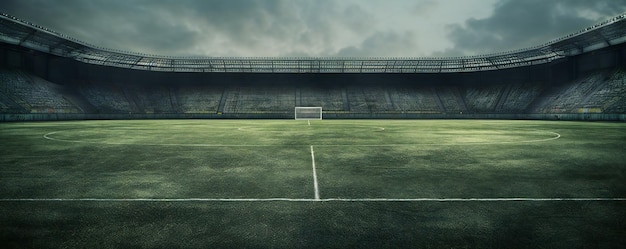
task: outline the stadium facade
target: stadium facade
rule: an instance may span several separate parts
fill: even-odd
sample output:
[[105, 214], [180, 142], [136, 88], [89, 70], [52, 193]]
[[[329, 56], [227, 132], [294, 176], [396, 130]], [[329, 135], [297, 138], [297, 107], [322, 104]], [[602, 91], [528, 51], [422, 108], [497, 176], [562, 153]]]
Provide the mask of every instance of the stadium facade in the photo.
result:
[[527, 49], [479, 56], [440, 58], [239, 58], [169, 57], [125, 52], [96, 47], [3, 13], [0, 22], [0, 120], [117, 119], [158, 118], [293, 118], [293, 106], [320, 106], [324, 108], [324, 118], [493, 118], [518, 119], [625, 120], [626, 115], [626, 15], [622, 15], [559, 39]]

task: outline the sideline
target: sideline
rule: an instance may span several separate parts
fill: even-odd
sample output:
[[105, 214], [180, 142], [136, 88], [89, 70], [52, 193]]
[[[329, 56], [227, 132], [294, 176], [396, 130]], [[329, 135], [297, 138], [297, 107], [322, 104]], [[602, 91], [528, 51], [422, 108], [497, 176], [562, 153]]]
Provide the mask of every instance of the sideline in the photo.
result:
[[0, 199], [0, 202], [617, 202], [626, 201], [626, 198], [520, 198], [514, 198], [327, 198], [323, 199], [297, 198], [134, 198], [130, 199], [114, 198], [14, 198]]

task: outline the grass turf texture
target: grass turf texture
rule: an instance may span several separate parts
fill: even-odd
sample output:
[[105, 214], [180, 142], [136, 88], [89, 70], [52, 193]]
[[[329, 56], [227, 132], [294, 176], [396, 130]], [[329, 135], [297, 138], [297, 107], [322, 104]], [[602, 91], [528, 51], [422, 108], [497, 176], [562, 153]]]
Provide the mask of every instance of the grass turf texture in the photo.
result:
[[[483, 247], [546, 247], [551, 248], [596, 247], [618, 247], [626, 244], [626, 201], [399, 202], [360, 202], [362, 198], [615, 198], [626, 198], [626, 125], [622, 123], [583, 122], [450, 120], [332, 120], [310, 121], [274, 120], [144, 120], [138, 121], [99, 121], [4, 123], [0, 125], [0, 202], [0, 243], [12, 247], [250, 247], [254, 248], [329, 247]], [[210, 199], [250, 199], [281, 198], [313, 200], [305, 202], [271, 201], [267, 202], [185, 201], [41, 201], [7, 200], [28, 198], [167, 199], [205, 198]], [[320, 198], [351, 198], [352, 202], [317, 202], [314, 198], [311, 146], [314, 150]]]

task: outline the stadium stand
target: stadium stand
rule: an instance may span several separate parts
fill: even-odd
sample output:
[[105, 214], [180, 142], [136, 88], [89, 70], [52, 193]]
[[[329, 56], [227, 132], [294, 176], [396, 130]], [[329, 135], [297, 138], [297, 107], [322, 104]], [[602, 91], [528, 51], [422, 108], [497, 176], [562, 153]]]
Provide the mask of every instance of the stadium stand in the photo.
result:
[[548, 95], [549, 97], [543, 99], [543, 104], [541, 104], [541, 109], [537, 110], [538, 112], [551, 113], [574, 113], [578, 108], [582, 108], [582, 101], [586, 96], [591, 94], [593, 89], [603, 82], [599, 79], [603, 76], [599, 74], [591, 74], [584, 77], [564, 86], [559, 86], [552, 89], [552, 93]]
[[491, 113], [495, 111], [498, 100], [503, 94], [505, 88], [508, 86], [504, 84], [497, 85], [478, 86], [465, 89], [465, 97], [463, 98], [467, 100], [467, 107], [474, 112], [481, 113]]
[[62, 86], [52, 83], [40, 78], [19, 70], [12, 70], [2, 69], [0, 72], [0, 78], [3, 82], [2, 87], [2, 97], [3, 105], [6, 110], [14, 110], [18, 112], [33, 113], [74, 113], [81, 112], [79, 108], [68, 101], [63, 95], [63, 90]]
[[440, 109], [442, 113], [458, 113], [467, 112], [466, 108], [464, 108], [464, 104], [460, 96], [458, 88], [454, 87], [433, 87], [432, 90], [433, 94], [435, 94], [436, 100], [439, 99], [438, 104], [439, 102]]
[[[597, 114], [599, 120], [626, 120], [626, 18], [624, 14], [567, 36], [532, 47], [511, 51], [474, 56], [434, 58], [242, 58], [216, 57], [201, 58], [148, 55], [96, 47], [3, 13], [0, 18], [0, 110], [2, 120], [65, 118], [184, 118], [188, 117], [289, 118], [295, 106], [320, 106], [334, 118], [494, 118], [549, 118], [565, 114]], [[142, 114], [134, 116], [120, 114]]]
[[341, 88], [335, 87], [321, 87], [308, 86], [299, 88], [299, 98], [300, 102], [297, 106], [316, 106], [323, 107], [325, 111], [344, 111], [344, 102], [342, 96], [342, 92]]
[[98, 82], [96, 83], [88, 83], [79, 85], [79, 91], [91, 105], [96, 106], [96, 113], [133, 113], [129, 103], [120, 87], [113, 84], [106, 84], [102, 82]]
[[186, 87], [180, 87], [174, 92], [175, 94], [180, 112], [187, 113], [217, 113], [224, 89], [219, 87], [196, 85], [190, 85]]
[[23, 107], [18, 104], [6, 95], [5, 96], [6, 92], [2, 91], [1, 93], [0, 91], [0, 101], [1, 107], [0, 111], [3, 113], [27, 113], [30, 111]]
[[605, 111], [611, 113], [626, 113], [626, 71], [622, 70], [616, 70], [613, 74], [608, 76], [604, 79], [602, 84], [598, 84], [598, 87], [593, 92], [589, 94], [587, 98], [582, 101], [583, 105], [587, 110], [596, 108], [596, 111]]
[[483, 55], [440, 58], [240, 58], [217, 57], [200, 58], [147, 55], [95, 47], [3, 13], [0, 18], [0, 110], [2, 120], [65, 118], [209, 118], [218, 117], [251, 118], [289, 118], [295, 106], [319, 106], [334, 118], [550, 118], [564, 114], [575, 114], [573, 120], [595, 112], [600, 120], [626, 120], [626, 19], [624, 14], [573, 34], [529, 48]]
[[295, 104], [295, 86], [286, 86], [280, 87], [274, 86], [252, 85], [250, 86], [230, 87], [225, 90], [224, 97], [226, 99], [223, 111], [223, 113], [291, 113]]
[[433, 95], [431, 90], [425, 87], [413, 87], [401, 86], [390, 90], [390, 97], [397, 111], [404, 113], [404, 112], [413, 113], [439, 113], [440, 111], [435, 99], [435, 96]]
[[176, 113], [175, 109], [172, 103], [170, 89], [166, 87], [154, 84], [150, 86], [131, 86], [123, 88], [126, 97], [131, 105], [136, 107], [134, 113]]
[[373, 114], [380, 113], [418, 113], [425, 114], [448, 113], [474, 113], [478, 114], [501, 113], [515, 114], [526, 113], [560, 114], [569, 113], [626, 113], [626, 70], [618, 69], [593, 71], [571, 81], [550, 86], [540, 80], [517, 83], [500, 82], [476, 84], [449, 84], [440, 86], [435, 83], [421, 82], [415, 85], [397, 84], [387, 84], [359, 86], [354, 84], [330, 86], [310, 84], [296, 85], [284, 83], [278, 84], [241, 83], [236, 86], [213, 84], [202, 85], [195, 82], [179, 82], [175, 85], [159, 83], [145, 84], [123, 84], [108, 81], [82, 82], [65, 85], [54, 84], [24, 71], [7, 69], [0, 70], [2, 85], [0, 89], [0, 112], [5, 113], [42, 113], [181, 114], [207, 113], [211, 114], [282, 113], [291, 113], [294, 106], [322, 106], [326, 112], [337, 113]]
[[348, 100], [350, 104], [350, 112], [357, 113], [375, 113], [391, 111], [393, 107], [387, 90], [381, 87], [367, 87], [369, 86], [362, 87], [350, 86], [346, 88], [347, 96]]
[[509, 84], [508, 88], [502, 96], [496, 107], [496, 112], [501, 113], [525, 113], [531, 103], [533, 103], [537, 97], [538, 97], [542, 90], [541, 83], [537, 82], [529, 82], [525, 83], [521, 83]]

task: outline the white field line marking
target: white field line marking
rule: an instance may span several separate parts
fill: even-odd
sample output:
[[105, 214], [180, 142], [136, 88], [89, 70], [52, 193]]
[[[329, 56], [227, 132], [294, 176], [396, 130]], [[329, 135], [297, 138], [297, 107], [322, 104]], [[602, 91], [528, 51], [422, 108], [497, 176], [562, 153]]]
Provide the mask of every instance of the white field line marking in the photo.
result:
[[310, 146], [311, 151], [312, 167], [313, 176], [314, 184], [315, 200], [320, 200], [320, 198], [318, 184], [316, 170], [315, 159], [313, 146]]
[[[516, 144], [531, 143], [544, 142], [554, 140], [561, 138], [561, 134], [554, 132], [548, 132], [554, 135], [553, 137], [543, 139], [519, 141], [507, 141], [485, 142], [472, 142], [450, 143], [430, 143], [384, 144], [318, 144], [314, 146], [339, 147], [390, 147], [413, 146], [425, 145], [438, 146], [486, 145], [503, 144]], [[106, 142], [96, 142], [76, 140], [59, 139], [50, 136], [62, 131], [56, 131], [44, 134], [43, 138], [54, 141], [77, 143], [97, 144], [116, 145], [133, 145], [156, 146], [174, 146], [197, 147], [274, 147], [297, 146], [304, 146], [304, 144], [286, 144], [274, 145], [230, 144], [232, 145], [224, 144], [188, 144], [166, 143], [159, 144], [153, 143], [140, 143]]]
[[411, 202], [611, 202], [626, 201], [626, 198], [529, 198], [518, 197], [514, 198], [328, 198], [324, 199], [296, 198], [131, 198], [127, 199], [121, 198], [12, 198], [0, 199], [0, 202], [320, 202]]
[[310, 121], [311, 120], [307, 120], [308, 126], [311, 126]]

